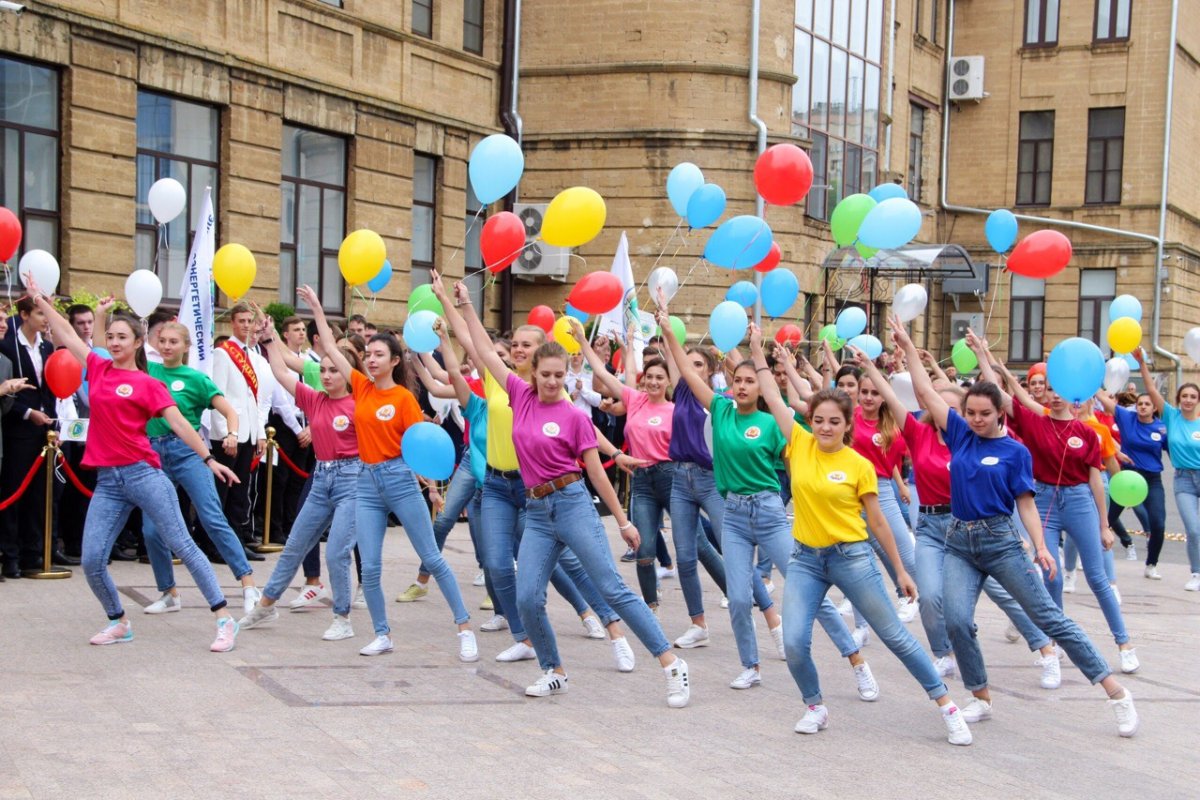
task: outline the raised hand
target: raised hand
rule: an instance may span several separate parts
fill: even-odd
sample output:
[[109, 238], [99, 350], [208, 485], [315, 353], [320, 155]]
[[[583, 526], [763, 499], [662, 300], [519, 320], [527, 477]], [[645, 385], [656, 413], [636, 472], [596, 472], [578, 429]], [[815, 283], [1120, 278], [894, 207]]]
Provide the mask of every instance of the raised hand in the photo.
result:
[[460, 281], [455, 284], [454, 290], [455, 294], [455, 305], [471, 305], [470, 293], [468, 288], [464, 282]]
[[304, 285], [297, 290], [297, 295], [299, 299], [308, 305], [315, 315], [323, 311], [320, 300], [315, 291], [310, 285]]

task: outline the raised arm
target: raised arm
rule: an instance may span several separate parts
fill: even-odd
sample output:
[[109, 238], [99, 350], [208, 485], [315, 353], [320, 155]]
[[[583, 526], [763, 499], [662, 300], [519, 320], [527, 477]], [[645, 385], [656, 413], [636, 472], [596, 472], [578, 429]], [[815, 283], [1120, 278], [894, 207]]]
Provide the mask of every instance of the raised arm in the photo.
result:
[[324, 313], [321, 301], [311, 286], [305, 285], [297, 291], [298, 297], [308, 305], [313, 315], [318, 334], [321, 338], [326, 355], [348, 382], [352, 382], [353, 366], [336, 345], [336, 341]]
[[90, 349], [87, 344], [82, 341], [67, 319], [59, 313], [47, 296], [43, 294], [30, 273], [26, 273], [24, 277], [27, 288], [27, 293], [34, 303], [42, 309], [48, 319], [54, 342], [58, 345], [66, 347], [81, 364], [85, 364]]
[[831, 346], [828, 340], [822, 340], [822, 357], [824, 365], [829, 373], [829, 383], [833, 386], [838, 370], [838, 363]]
[[506, 387], [510, 371], [492, 347], [491, 339], [472, 305], [469, 292], [465, 284], [460, 282], [455, 285], [455, 301], [451, 307], [461, 308], [462, 318], [469, 333], [468, 340], [472, 343], [474, 352], [473, 360], [476, 365], [482, 365], [502, 387]]
[[[792, 410], [784, 400], [771, 374], [772, 370], [768, 365], [762, 344], [762, 333], [757, 325], [750, 324], [750, 352], [758, 380], [760, 395], [766, 403], [785, 438], [790, 441], [795, 421]], [[765, 372], [766, 379], [762, 380]]]
[[[442, 278], [435, 269], [431, 274], [431, 287], [436, 298], [442, 303], [445, 317], [455, 337], [464, 350], [465, 355], [475, 366], [481, 366], [482, 362], [477, 356], [476, 346], [467, 323], [453, 298], [449, 296]], [[493, 348], [489, 337], [484, 349], [491, 352]]]
[[[427, 353], [422, 353], [419, 358], [411, 360], [418, 377], [431, 396], [446, 399], [457, 399], [457, 393], [454, 388], [441, 381], [433, 375], [429, 367], [429, 362], [432, 360]], [[451, 349], [448, 345], [448, 341], [442, 332], [441, 336], [443, 343], [447, 350]]]
[[[431, 353], [420, 353], [419, 358], [422, 364], [433, 379], [443, 384], [450, 384], [450, 377], [445, 368], [437, 362]], [[444, 322], [435, 323], [435, 330], [443, 341], [448, 341], [448, 331], [445, 327]]]
[[1114, 395], [1103, 389], [1098, 390], [1094, 397], [1104, 410], [1109, 416], [1115, 416], [1115, 410], [1118, 404]]
[[856, 348], [852, 348], [855, 363], [863, 372], [864, 376], [871, 378], [873, 384], [886, 401], [892, 416], [900, 430], [903, 431], [907, 423], [909, 412], [892, 387], [890, 381], [884, 377], [872, 359], [867, 358], [865, 354]]
[[1145, 353], [1144, 349], [1139, 347], [1134, 353], [1135, 359], [1138, 361], [1140, 372], [1148, 394], [1156, 410], [1160, 416], [1163, 412], [1166, 402], [1151, 374], [1145, 359]]
[[[910, 372], [914, 388], [914, 392], [939, 428], [945, 430], [949, 414], [950, 407], [934, 387], [929, 375], [921, 368]], [[909, 363], [914, 364], [920, 362], [920, 356], [906, 329], [896, 316], [889, 319], [895, 345], [903, 350]], [[895, 396], [889, 385], [886, 389], [890, 395]], [[882, 394], [884, 388], [876, 381]], [[896, 419], [903, 419], [907, 417], [906, 410], [903, 416]], [[892, 400], [889, 396], [889, 408]]]
[[657, 321], [663, 332], [663, 337], [676, 364], [680, 375], [687, 383], [692, 393], [700, 404], [705, 408], [710, 408], [715, 394], [710, 384], [701, 377], [693, 367], [682, 346], [675, 336], [669, 320], [669, 311], [665, 302], [660, 302], [655, 315]]
[[286, 350], [273, 334], [267, 333], [267, 338], [259, 337], [260, 348], [265, 351], [276, 381], [290, 394], [295, 396], [298, 379], [296, 375], [286, 364], [281, 351]]
[[918, 351], [920, 362], [924, 367], [933, 371], [935, 380], [947, 384], [953, 384], [938, 362], [928, 350], [922, 349]]
[[[595, 352], [589, 342], [581, 323], [576, 319], [569, 317], [570, 332], [580, 346], [587, 362], [591, 366], [593, 374], [593, 383], [599, 383], [609, 395], [619, 400], [622, 396], [622, 385], [615, 376], [608, 372], [603, 362]], [[631, 369], [630, 364], [634, 359], [626, 357], [625, 361], [626, 371]]]
[[454, 396], [458, 401], [461, 407], [465, 409], [469, 402], [471, 394], [471, 390], [462, 374], [460, 362], [456, 353], [448, 338], [448, 332], [444, 326], [438, 326], [437, 331], [442, 342], [441, 349], [445, 363], [446, 370]]

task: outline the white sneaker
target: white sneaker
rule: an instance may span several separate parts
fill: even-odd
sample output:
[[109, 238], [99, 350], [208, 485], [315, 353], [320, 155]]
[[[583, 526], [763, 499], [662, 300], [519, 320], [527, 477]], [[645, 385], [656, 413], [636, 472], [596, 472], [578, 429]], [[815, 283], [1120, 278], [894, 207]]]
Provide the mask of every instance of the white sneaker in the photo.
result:
[[363, 589], [361, 585], [357, 587], [352, 604], [352, 608], [357, 609], [366, 609], [367, 606]]
[[474, 579], [472, 585], [476, 587], [481, 587], [485, 586], [485, 574], [481, 569], [478, 573]]
[[243, 590], [243, 609], [245, 614], [249, 614], [259, 600], [262, 596], [261, 591], [255, 587], [245, 587]]
[[748, 689], [761, 684], [761, 675], [758, 669], [749, 668], [744, 670], [729, 684], [730, 688], [739, 690]]
[[906, 596], [900, 600], [897, 605], [897, 615], [900, 621], [906, 624], [910, 623], [916, 618], [918, 611], [918, 604]]
[[844, 598], [837, 607], [839, 613], [844, 616], [851, 616], [853, 613], [853, 607], [848, 598]]
[[676, 657], [675, 661], [668, 667], [664, 668], [667, 684], [667, 698], [668, 706], [672, 708], [682, 708], [688, 705], [690, 697], [690, 678], [687, 664], [683, 659]]
[[803, 734], [814, 734], [827, 728], [829, 723], [829, 716], [827, 708], [823, 705], [809, 705], [804, 715], [797, 723], [794, 728], [795, 732]]
[[1108, 704], [1112, 708], [1117, 719], [1119, 735], [1126, 738], [1134, 736], [1139, 726], [1139, 718], [1133, 703], [1132, 695], [1127, 688], [1124, 697], [1117, 700], [1109, 700]]
[[973, 724], [985, 720], [990, 719], [992, 715], [992, 703], [981, 699], [977, 697], [973, 697], [970, 701], [960, 712], [965, 720], [969, 723]]
[[768, 595], [772, 595], [774, 593], [776, 588], [774, 583], [769, 579], [763, 582], [767, 591]]
[[276, 604], [266, 607], [257, 602], [251, 609], [239, 622], [239, 627], [243, 629], [252, 629], [276, 621], [279, 617]]
[[934, 665], [940, 677], [944, 678], [953, 676], [956, 672], [956, 665], [952, 656], [948, 655], [934, 659]]
[[632, 672], [635, 666], [635, 658], [634, 653], [626, 637], [623, 636], [617, 639], [611, 640], [616, 666], [619, 672], [625, 673]]
[[598, 640], [608, 638], [604, 627], [596, 616], [590, 614], [580, 619], [582, 623], [585, 633], [584, 634], [586, 638]]
[[1019, 641], [1021, 637], [1021, 635], [1015, 624], [1010, 622], [1006, 628], [1005, 633], [1005, 638], [1010, 643], [1015, 643]]
[[491, 618], [480, 625], [480, 630], [487, 632], [495, 632], [508, 629], [509, 625], [503, 615], [494, 614]]
[[1138, 559], [1136, 548], [1134, 544], [1130, 544], [1126, 549], [1126, 560], [1131, 561], [1137, 561]]
[[323, 635], [322, 639], [326, 641], [337, 641], [354, 637], [354, 632], [350, 620], [347, 616], [334, 615], [333, 622]]
[[179, 595], [173, 595], [169, 592], [164, 592], [160, 598], [144, 608], [144, 613], [155, 615], [180, 611], [182, 605]]
[[709, 633], [707, 628], [692, 624], [688, 628], [683, 635], [675, 640], [674, 646], [681, 649], [691, 649], [709, 645]]
[[476, 638], [474, 632], [470, 630], [458, 631], [459, 647], [459, 658], [461, 662], [471, 663], [479, 660], [479, 653]]
[[728, 609], [729, 603], [727, 596], [722, 596], [720, 603], [720, 607], [723, 609]]
[[553, 670], [549, 670], [533, 684], [527, 687], [525, 691], [526, 696], [533, 697], [542, 697], [568, 693], [568, 677], [564, 674], [558, 674]]
[[1074, 593], [1076, 588], [1075, 571], [1073, 570], [1068, 572], [1063, 572], [1063, 593]]
[[668, 579], [672, 579], [676, 577], [676, 572], [675, 568], [668, 568], [658, 565], [656, 568], [656, 575], [658, 580]]
[[852, 632], [852, 638], [856, 647], [860, 649], [864, 647], [869, 643], [870, 635], [870, 629], [866, 626], [862, 626], [860, 627], [856, 627]]
[[1042, 674], [1040, 680], [1040, 684], [1043, 689], [1052, 690], [1061, 687], [1061, 665], [1056, 655], [1040, 656], [1034, 663], [1042, 668]]
[[518, 642], [501, 652], [494, 659], [499, 662], [514, 662], [526, 660], [531, 660], [536, 658], [536, 653], [532, 647], [522, 642]]
[[878, 684], [871, 670], [865, 662], [854, 667], [854, 671], [857, 684], [857, 688], [860, 699], [866, 702], [872, 702], [878, 699], [880, 692]]
[[295, 598], [288, 603], [288, 608], [294, 611], [320, 605], [320, 601], [330, 597], [330, 591], [322, 584], [316, 585], [306, 585], [302, 587]]
[[[969, 746], [973, 740], [964, 712], [957, 708], [949, 713], [943, 713], [942, 717], [947, 729], [949, 743], [958, 746]], [[990, 703], [988, 708], [990, 716]]]
[[1122, 598], [1118, 588], [1116, 584], [1110, 584], [1110, 589], [1116, 600], [1119, 606], [1123, 605], [1122, 604]]
[[375, 656], [394, 651], [394, 647], [393, 643], [389, 636], [385, 635], [378, 635], [371, 643], [364, 647], [359, 652], [361, 656]]
[[1185, 590], [1195, 592], [1200, 591], [1200, 573], [1192, 573], [1189, 581], [1185, 585]]
[[1134, 648], [1119, 650], [1120, 662], [1120, 667], [1122, 672], [1128, 674], [1134, 673], [1141, 667]]
[[1161, 580], [1162, 576], [1158, 571], [1156, 565], [1147, 565], [1144, 570], [1144, 578], [1152, 580]]
[[782, 622], [774, 628], [769, 628], [769, 632], [775, 644], [779, 659], [786, 661], [786, 656], [783, 632]]

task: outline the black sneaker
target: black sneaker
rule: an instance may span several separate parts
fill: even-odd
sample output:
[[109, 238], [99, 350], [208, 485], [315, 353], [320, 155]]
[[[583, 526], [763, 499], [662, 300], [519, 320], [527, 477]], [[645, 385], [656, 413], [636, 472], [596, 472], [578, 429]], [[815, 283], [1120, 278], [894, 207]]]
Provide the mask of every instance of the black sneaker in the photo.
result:
[[633, 548], [628, 548], [626, 552], [621, 556], [620, 560], [627, 563], [630, 562], [634, 562], [636, 559], [636, 552]]

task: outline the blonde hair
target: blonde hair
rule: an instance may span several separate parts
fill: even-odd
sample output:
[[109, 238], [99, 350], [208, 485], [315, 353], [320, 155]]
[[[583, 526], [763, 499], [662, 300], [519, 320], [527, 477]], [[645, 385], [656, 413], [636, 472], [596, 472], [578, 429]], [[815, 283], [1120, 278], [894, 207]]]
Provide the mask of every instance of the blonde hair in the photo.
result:
[[191, 343], [191, 338], [189, 329], [183, 324], [175, 320], [171, 320], [162, 324], [159, 333], [160, 337], [165, 330], [173, 330], [179, 333], [183, 341], [185, 346], [190, 347]]

